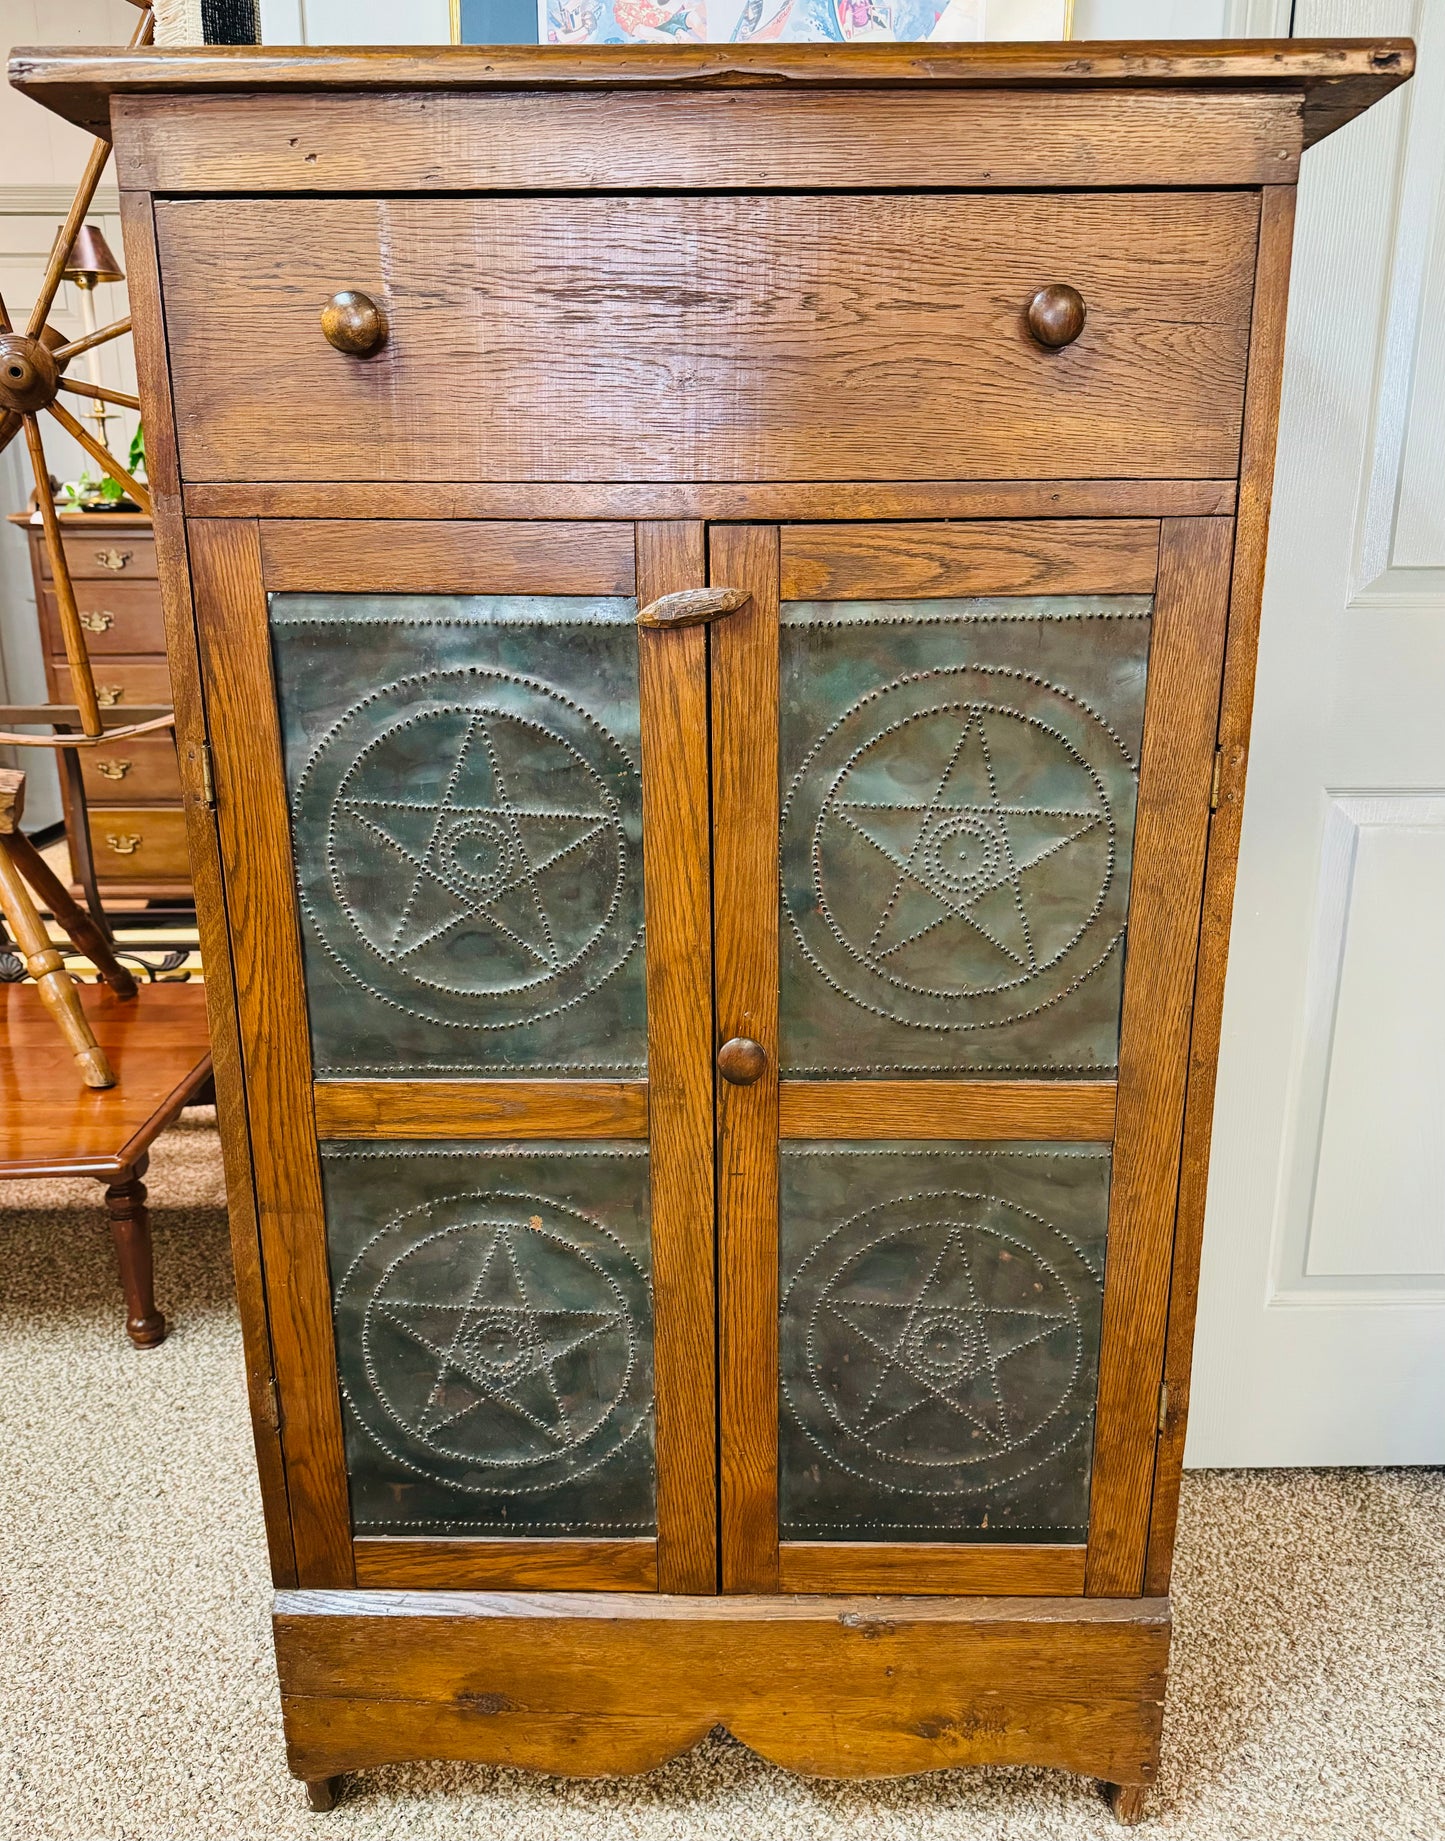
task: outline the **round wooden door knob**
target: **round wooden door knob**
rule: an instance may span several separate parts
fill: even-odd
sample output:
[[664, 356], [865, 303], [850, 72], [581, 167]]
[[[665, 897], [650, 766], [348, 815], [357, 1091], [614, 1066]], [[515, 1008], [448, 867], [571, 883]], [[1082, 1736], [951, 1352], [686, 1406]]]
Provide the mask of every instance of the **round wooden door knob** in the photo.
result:
[[717, 1065], [724, 1078], [734, 1085], [751, 1085], [761, 1078], [767, 1067], [767, 1053], [760, 1043], [745, 1037], [734, 1037], [724, 1043], [717, 1053]]
[[388, 329], [384, 313], [372, 298], [360, 291], [344, 290], [334, 295], [321, 310], [321, 324], [325, 338], [335, 349], [352, 355], [365, 356], [379, 350], [386, 340]]
[[1026, 310], [1026, 320], [1030, 333], [1039, 344], [1051, 349], [1061, 348], [1075, 341], [1083, 330], [1087, 314], [1086, 304], [1078, 290], [1067, 284], [1054, 284], [1039, 289], [1030, 301]]

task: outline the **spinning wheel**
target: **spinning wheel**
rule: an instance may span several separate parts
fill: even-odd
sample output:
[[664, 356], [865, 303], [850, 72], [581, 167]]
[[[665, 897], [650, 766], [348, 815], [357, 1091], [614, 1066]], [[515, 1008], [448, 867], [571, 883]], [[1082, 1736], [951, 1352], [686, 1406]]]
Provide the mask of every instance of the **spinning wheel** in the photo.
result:
[[[0, 451], [23, 430], [34, 474], [65, 649], [73, 683], [81, 733], [40, 736], [0, 732], [0, 742], [18, 746], [83, 747], [173, 727], [171, 712], [125, 727], [103, 728], [91, 665], [50, 488], [50, 475], [44, 451], [42, 413], [51, 416], [148, 515], [153, 507], [147, 490], [61, 400], [64, 394], [138, 410], [141, 404], [136, 396], [66, 375], [73, 359], [131, 331], [130, 316], [69, 342], [46, 322], [112, 149], [108, 140], [96, 139], [68, 215], [50, 256], [42, 286], [24, 331], [16, 331], [0, 298]], [[154, 31], [153, 12], [142, 0], [131, 0], [142, 12], [129, 48], [150, 44]], [[57, 707], [53, 719], [60, 724], [65, 717]]]

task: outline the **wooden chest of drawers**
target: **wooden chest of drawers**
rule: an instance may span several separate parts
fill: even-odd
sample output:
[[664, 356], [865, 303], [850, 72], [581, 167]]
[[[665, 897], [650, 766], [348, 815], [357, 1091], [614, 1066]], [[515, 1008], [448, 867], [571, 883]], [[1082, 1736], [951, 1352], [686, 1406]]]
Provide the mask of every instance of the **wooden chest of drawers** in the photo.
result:
[[19, 58], [20, 87], [116, 137], [190, 831], [200, 899], [291, 1767], [326, 1807], [339, 1772], [422, 1755], [476, 1758], [586, 1774], [647, 1769], [721, 1724], [771, 1759], [820, 1775], [894, 1774], [963, 1763], [1046, 1763], [1102, 1777], [1127, 1821], [1157, 1772], [1196, 1273], [1272, 465], [1295, 183], [1301, 151], [1409, 73], [1399, 42], [1195, 47], [821, 47]]
[[[149, 520], [137, 514], [79, 513], [61, 516], [63, 540], [103, 711], [116, 712], [105, 720], [123, 723], [129, 706], [169, 704], [171, 695], [155, 541]], [[165, 735], [79, 752], [93, 858], [102, 898], [186, 900], [191, 894], [180, 780], [174, 741]], [[50, 700], [62, 704], [74, 701], [51, 577], [49, 556], [40, 527], [27, 519], [15, 518], [27, 528]], [[63, 776], [62, 791], [67, 831], [73, 839], [86, 821]]]

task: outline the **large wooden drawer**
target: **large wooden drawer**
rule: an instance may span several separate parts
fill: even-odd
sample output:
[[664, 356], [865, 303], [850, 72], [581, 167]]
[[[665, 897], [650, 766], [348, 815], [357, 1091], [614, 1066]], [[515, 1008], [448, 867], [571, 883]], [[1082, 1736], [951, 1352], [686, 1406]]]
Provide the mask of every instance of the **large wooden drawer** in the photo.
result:
[[[161, 201], [157, 210], [182, 469], [191, 481], [465, 480], [648, 481], [1231, 476], [1236, 470], [1258, 219], [1257, 195], [1245, 192], [1003, 194]], [[387, 313], [389, 341], [370, 358], [332, 350], [318, 323], [321, 304], [345, 287], [370, 293]], [[1039, 287], [1065, 281], [1081, 291], [1089, 312], [1081, 337], [1060, 351], [1043, 348], [1027, 331], [1024, 308]], [[215, 288], [217, 251], [223, 251], [228, 285]]]
[[88, 812], [92, 851], [100, 882], [129, 881], [149, 882], [187, 880], [190, 874], [184, 810], [180, 808], [115, 806], [94, 808]]
[[[135, 705], [167, 705], [172, 701], [168, 666], [165, 658], [112, 655], [92, 662], [97, 695], [102, 708]], [[58, 700], [67, 704], [75, 701], [69, 667], [58, 661], [55, 666]]]
[[[155, 580], [75, 580], [75, 597], [88, 648], [93, 659], [111, 653], [165, 653], [165, 630], [159, 588]], [[47, 647], [52, 653], [63, 654], [64, 642], [57, 601], [54, 593], [44, 589], [41, 596], [41, 612]]]

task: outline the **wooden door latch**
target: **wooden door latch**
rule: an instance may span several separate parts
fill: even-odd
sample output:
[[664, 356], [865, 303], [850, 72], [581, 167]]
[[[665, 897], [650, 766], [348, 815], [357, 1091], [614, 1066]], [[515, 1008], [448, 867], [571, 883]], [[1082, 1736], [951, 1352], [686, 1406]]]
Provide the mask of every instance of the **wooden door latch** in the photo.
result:
[[667, 630], [700, 624], [741, 609], [751, 597], [749, 591], [725, 587], [708, 587], [683, 590], [661, 596], [641, 609], [637, 616], [637, 626], [651, 630]]

